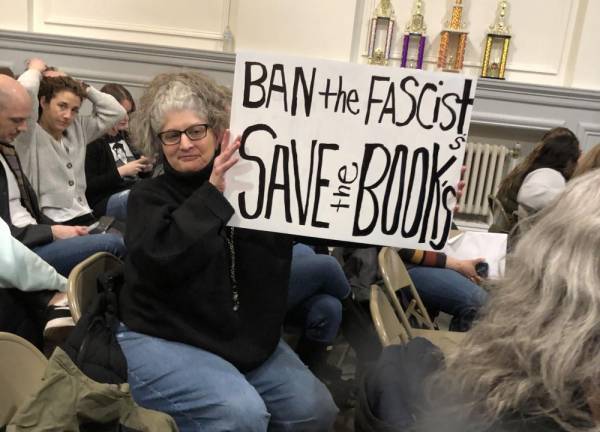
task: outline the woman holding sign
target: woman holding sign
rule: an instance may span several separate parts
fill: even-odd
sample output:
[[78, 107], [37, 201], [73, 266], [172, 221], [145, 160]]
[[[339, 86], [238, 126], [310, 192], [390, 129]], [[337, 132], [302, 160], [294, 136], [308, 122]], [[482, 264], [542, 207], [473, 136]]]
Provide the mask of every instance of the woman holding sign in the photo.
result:
[[231, 141], [227, 129], [229, 96], [209, 78], [197, 73], [160, 74], [150, 84], [130, 124], [133, 141], [147, 156], [159, 152], [164, 156], [164, 175], [136, 184], [129, 197], [126, 242], [129, 252], [125, 265], [125, 283], [120, 296], [121, 325], [116, 335], [128, 362], [129, 380], [134, 398], [141, 406], [170, 413], [182, 431], [279, 431], [328, 431], [332, 426], [337, 410], [327, 390], [280, 338], [280, 330], [286, 310], [286, 298], [292, 252], [292, 237], [280, 234], [226, 227], [234, 211], [222, 193], [226, 187], [223, 174], [237, 162], [238, 139]]

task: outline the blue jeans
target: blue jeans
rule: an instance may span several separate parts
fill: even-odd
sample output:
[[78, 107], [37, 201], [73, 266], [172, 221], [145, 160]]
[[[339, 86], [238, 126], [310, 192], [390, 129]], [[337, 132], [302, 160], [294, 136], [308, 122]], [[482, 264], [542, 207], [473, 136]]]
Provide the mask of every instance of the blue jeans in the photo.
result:
[[303, 244], [294, 244], [289, 287], [287, 309], [293, 312], [292, 321], [299, 321], [303, 323], [305, 337], [314, 341], [326, 343], [332, 343], [338, 332], [342, 318], [342, 306], [339, 302], [350, 295], [351, 288], [341, 267], [337, 260], [331, 256], [322, 254], [316, 254], [312, 248]]
[[478, 309], [484, 304], [487, 298], [487, 293], [480, 287], [459, 273], [451, 269], [422, 266], [417, 266], [407, 270], [421, 298], [427, 309], [435, 312], [440, 311], [453, 316], [450, 326], [450, 330], [460, 330], [464, 331], [469, 329]]
[[127, 220], [127, 204], [129, 196], [130, 190], [126, 190], [114, 194], [110, 196], [107, 202], [105, 214], [123, 222]]
[[143, 407], [164, 412], [172, 416], [181, 432], [202, 431], [330, 431], [336, 416], [337, 409], [328, 391], [320, 381], [316, 379], [287, 345], [281, 341], [274, 352], [260, 367], [243, 374], [233, 365], [219, 356], [196, 347], [134, 332], [121, 325], [116, 335], [128, 363], [128, 380], [134, 400]]
[[120, 258], [125, 255], [126, 250], [122, 236], [111, 234], [94, 234], [55, 240], [50, 243], [32, 248], [35, 253], [57, 270], [57, 272], [66, 277], [68, 276], [73, 267], [88, 257], [97, 252], [108, 252]]

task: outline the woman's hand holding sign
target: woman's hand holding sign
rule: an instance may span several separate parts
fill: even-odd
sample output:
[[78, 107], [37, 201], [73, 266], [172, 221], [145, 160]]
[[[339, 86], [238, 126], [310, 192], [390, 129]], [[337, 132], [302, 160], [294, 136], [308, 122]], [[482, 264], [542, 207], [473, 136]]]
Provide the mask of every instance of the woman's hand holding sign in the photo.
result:
[[226, 130], [224, 133], [220, 143], [220, 153], [215, 158], [212, 172], [210, 177], [209, 182], [220, 191], [224, 193], [225, 187], [225, 173], [234, 165], [238, 162], [239, 156], [235, 155], [240, 146], [241, 137], [237, 136], [233, 142], [230, 142], [230, 131]]

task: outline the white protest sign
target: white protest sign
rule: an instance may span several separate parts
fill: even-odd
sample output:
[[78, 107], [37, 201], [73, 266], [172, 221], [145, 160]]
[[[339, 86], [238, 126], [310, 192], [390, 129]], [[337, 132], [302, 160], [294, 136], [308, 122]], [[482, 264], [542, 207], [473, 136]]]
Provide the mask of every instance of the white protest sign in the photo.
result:
[[227, 174], [225, 195], [236, 211], [230, 222], [232, 226], [361, 243], [439, 250], [444, 247], [449, 232], [474, 98], [475, 80], [457, 74], [425, 72], [419, 70], [363, 65], [269, 54], [239, 53], [236, 61], [230, 129], [233, 135], [241, 135], [240, 160]]

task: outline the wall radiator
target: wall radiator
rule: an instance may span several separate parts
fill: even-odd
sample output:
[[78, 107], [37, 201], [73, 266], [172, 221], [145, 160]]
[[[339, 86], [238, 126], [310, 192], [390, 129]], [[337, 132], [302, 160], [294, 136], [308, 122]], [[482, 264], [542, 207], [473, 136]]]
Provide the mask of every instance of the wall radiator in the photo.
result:
[[500, 183], [509, 171], [513, 169], [516, 164], [520, 148], [518, 144], [512, 149], [502, 145], [495, 145], [483, 143], [474, 143], [468, 142], [465, 157], [466, 172], [464, 176], [465, 186], [464, 192], [459, 202], [459, 216], [474, 217], [488, 221], [491, 216], [488, 200], [488, 196], [493, 195], [497, 192]]

